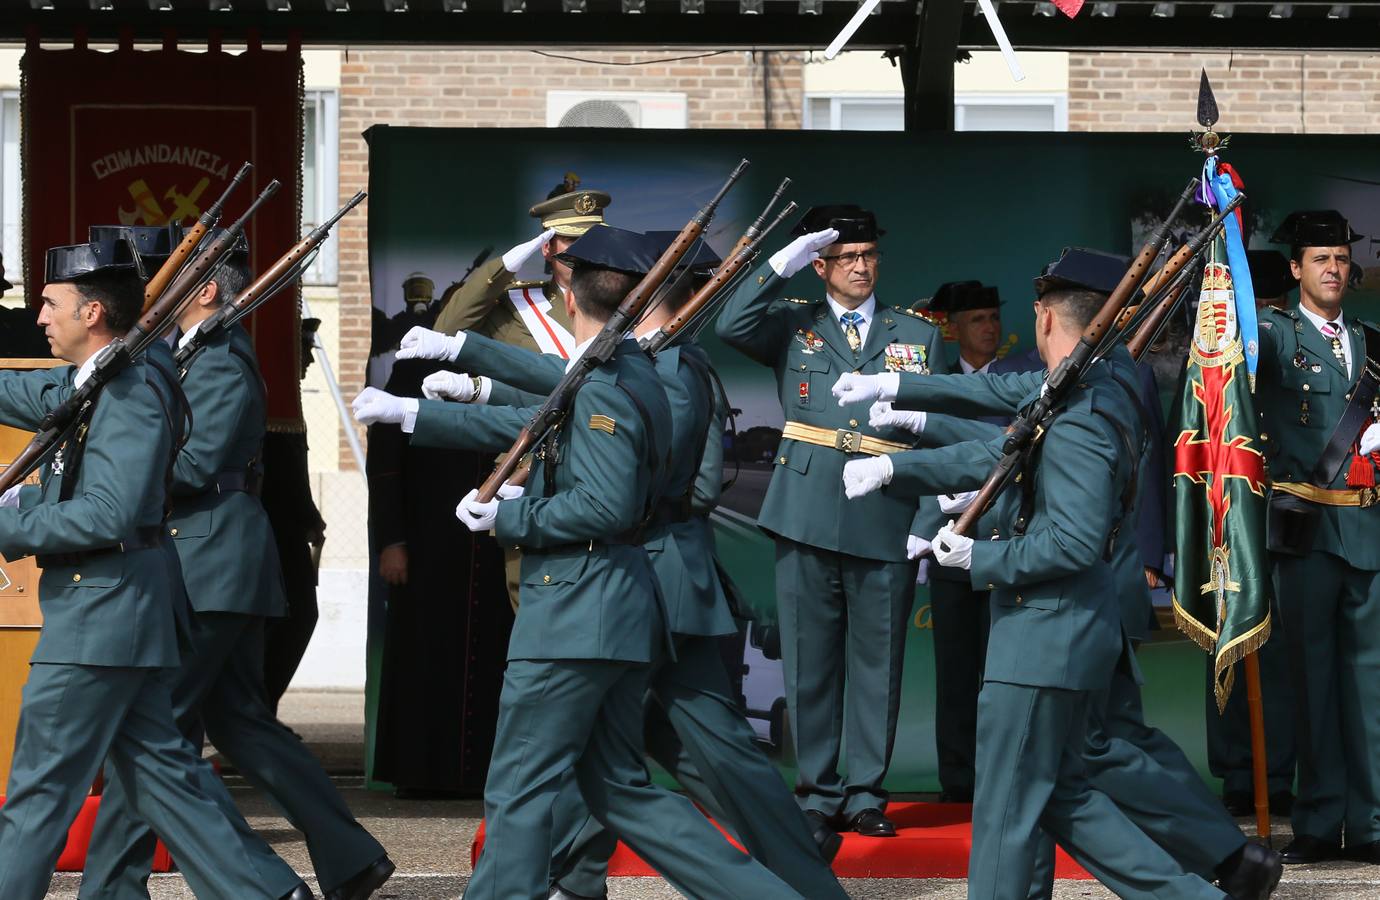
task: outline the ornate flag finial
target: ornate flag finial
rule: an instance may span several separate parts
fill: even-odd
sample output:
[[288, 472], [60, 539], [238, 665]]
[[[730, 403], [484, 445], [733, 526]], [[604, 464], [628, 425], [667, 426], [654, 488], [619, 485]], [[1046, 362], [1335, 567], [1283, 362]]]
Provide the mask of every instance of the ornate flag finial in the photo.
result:
[[1219, 117], [1219, 110], [1205, 68], [1201, 72], [1200, 87], [1197, 105], [1197, 122], [1207, 130], [1200, 132], [1190, 132], [1190, 142], [1193, 149], [1211, 155], [1226, 147], [1231, 139], [1229, 135], [1223, 136], [1212, 130]]

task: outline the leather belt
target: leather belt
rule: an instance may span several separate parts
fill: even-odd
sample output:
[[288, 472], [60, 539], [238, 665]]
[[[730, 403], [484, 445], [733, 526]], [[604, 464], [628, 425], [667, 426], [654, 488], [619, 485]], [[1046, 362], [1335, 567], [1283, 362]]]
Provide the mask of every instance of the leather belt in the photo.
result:
[[1380, 487], [1371, 487], [1348, 490], [1338, 490], [1321, 488], [1307, 483], [1275, 482], [1270, 486], [1274, 489], [1311, 502], [1337, 507], [1352, 507], [1367, 508], [1380, 504]]
[[913, 449], [911, 445], [886, 440], [862, 434], [861, 432], [844, 429], [831, 429], [787, 421], [782, 432], [782, 438], [800, 441], [837, 450], [844, 453], [858, 453], [877, 456], [905, 451]]
[[87, 550], [63, 553], [45, 554], [37, 556], [35, 560], [38, 566], [45, 569], [56, 566], [81, 566], [92, 558], [112, 553], [122, 553], [155, 548], [161, 545], [162, 535], [162, 528], [158, 526], [138, 527], [135, 536], [115, 545]]
[[217, 473], [215, 477], [214, 485], [217, 493], [238, 492], [249, 492], [249, 480], [246, 472], [239, 470], [231, 470]]

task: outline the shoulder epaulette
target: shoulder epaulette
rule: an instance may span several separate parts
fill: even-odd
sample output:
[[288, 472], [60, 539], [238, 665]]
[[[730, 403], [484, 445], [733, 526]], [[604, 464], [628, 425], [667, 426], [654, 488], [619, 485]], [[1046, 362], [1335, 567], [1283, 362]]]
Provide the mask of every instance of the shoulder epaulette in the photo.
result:
[[930, 324], [934, 324], [930, 318], [922, 312], [913, 309], [902, 307], [888, 307], [891, 311], [920, 319]]
[[534, 280], [532, 281], [515, 281], [507, 285], [507, 289], [545, 288], [547, 284], [547, 281]]
[[791, 297], [778, 298], [783, 301], [801, 305], [813, 305], [823, 302], [822, 299], [806, 299]]

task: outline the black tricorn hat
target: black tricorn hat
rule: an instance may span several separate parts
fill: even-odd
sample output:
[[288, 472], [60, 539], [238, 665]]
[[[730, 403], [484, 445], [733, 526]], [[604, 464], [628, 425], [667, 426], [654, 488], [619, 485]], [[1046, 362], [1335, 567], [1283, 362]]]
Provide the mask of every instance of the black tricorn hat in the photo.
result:
[[1314, 246], [1323, 247], [1348, 245], [1365, 237], [1352, 230], [1346, 218], [1336, 210], [1292, 211], [1278, 227], [1270, 239], [1271, 243], [1287, 244], [1292, 247]]
[[54, 247], [48, 250], [45, 259], [45, 281], [49, 283], [71, 282], [92, 274], [121, 271], [136, 272], [136, 267], [131, 246], [125, 238], [94, 242]]
[[[722, 260], [706, 241], [701, 240], [677, 265], [677, 272], [689, 264], [696, 276], [711, 274], [713, 269], [720, 265]], [[647, 231], [646, 236], [656, 246], [658, 254], [664, 253], [680, 233], [679, 231]]]
[[1055, 289], [1064, 288], [1080, 289], [1109, 294], [1113, 292], [1124, 276], [1132, 261], [1127, 257], [1084, 248], [1064, 248], [1059, 259], [1048, 264], [1040, 275], [1033, 280], [1037, 297]]
[[798, 236], [832, 228], [839, 231], [838, 243], [868, 243], [877, 241], [886, 232], [877, 225], [875, 214], [856, 205], [844, 204], [815, 206], [807, 211], [790, 234]]
[[933, 312], [953, 313], [963, 311], [996, 308], [1002, 304], [998, 290], [995, 286], [986, 286], [975, 280], [942, 283], [932, 297], [925, 310]]
[[92, 242], [108, 242], [123, 238], [129, 242], [141, 257], [168, 257], [182, 240], [183, 232], [178, 225], [151, 226], [94, 225], [88, 228], [88, 240]]
[[1256, 297], [1270, 299], [1281, 297], [1296, 285], [1297, 281], [1293, 276], [1289, 261], [1283, 254], [1275, 250], [1247, 250], [1250, 275]]
[[656, 240], [642, 233], [607, 225], [590, 229], [556, 257], [574, 268], [589, 267], [609, 269], [639, 275], [645, 274], [653, 267], [660, 255], [659, 244]]

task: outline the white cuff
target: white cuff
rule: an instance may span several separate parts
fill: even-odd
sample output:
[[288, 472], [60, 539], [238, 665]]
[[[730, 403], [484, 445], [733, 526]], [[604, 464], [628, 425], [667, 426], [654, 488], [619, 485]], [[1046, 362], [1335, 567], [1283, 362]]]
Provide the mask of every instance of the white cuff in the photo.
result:
[[419, 409], [419, 400], [412, 398], [402, 398], [402, 403], [404, 411], [404, 415], [400, 426], [403, 433], [410, 434], [414, 431]]
[[887, 402], [895, 401], [899, 391], [899, 383], [900, 373], [890, 372], [878, 374], [877, 379], [879, 400]]
[[479, 376], [478, 380], [480, 387], [477, 395], [471, 402], [475, 404], [482, 405], [487, 403], [491, 393], [493, 381], [488, 376]]
[[882, 481], [882, 485], [890, 485], [894, 474], [894, 466], [889, 454], [882, 454], [878, 457], [881, 461], [881, 466], [884, 470]]

